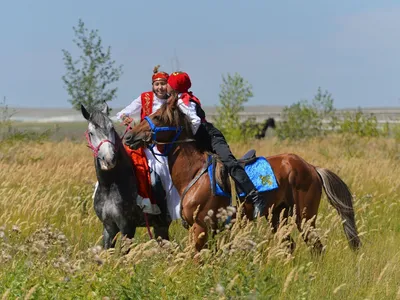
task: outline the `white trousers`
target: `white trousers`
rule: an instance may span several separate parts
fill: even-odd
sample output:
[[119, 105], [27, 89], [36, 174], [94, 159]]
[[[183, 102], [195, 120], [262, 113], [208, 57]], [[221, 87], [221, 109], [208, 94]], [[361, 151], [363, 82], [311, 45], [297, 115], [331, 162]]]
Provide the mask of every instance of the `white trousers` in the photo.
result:
[[[168, 210], [172, 219], [173, 220], [180, 219], [180, 196], [174, 185], [173, 185], [171, 176], [169, 171], [168, 160], [167, 156], [162, 156], [158, 155], [155, 157], [150, 150], [146, 148], [144, 150], [148, 163], [149, 167], [153, 170], [159, 175], [164, 189], [166, 193], [166, 198]], [[157, 147], [153, 147], [154, 153], [160, 154]]]

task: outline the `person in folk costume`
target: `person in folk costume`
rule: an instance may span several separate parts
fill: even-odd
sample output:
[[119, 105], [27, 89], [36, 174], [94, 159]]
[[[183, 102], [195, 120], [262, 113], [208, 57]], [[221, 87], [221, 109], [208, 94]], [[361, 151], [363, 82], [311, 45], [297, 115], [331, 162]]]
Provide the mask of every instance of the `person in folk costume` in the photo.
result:
[[239, 189], [246, 194], [246, 201], [253, 204], [254, 209], [253, 214], [254, 218], [258, 217], [265, 209], [265, 201], [260, 197], [258, 192], [254, 185], [243, 168], [238, 162], [232, 153], [223, 134], [209, 122], [206, 119], [205, 113], [201, 106], [200, 100], [190, 92], [191, 82], [189, 75], [184, 72], [174, 72], [168, 77], [167, 92], [170, 96], [169, 101], [174, 101], [178, 99], [177, 106], [187, 116], [191, 123], [192, 131], [196, 139], [202, 140], [208, 140], [209, 146], [212, 151], [218, 155], [223, 163], [227, 168], [229, 173], [238, 185]]
[[[142, 120], [147, 116], [159, 109], [163, 103], [167, 102], [167, 93], [166, 88], [169, 75], [165, 72], [159, 71], [159, 66], [156, 66], [153, 71], [152, 80], [152, 91], [144, 92], [126, 107], [116, 114], [117, 118], [121, 120], [127, 127], [135, 120]], [[146, 148], [141, 148], [137, 150], [131, 150], [128, 146], [124, 145], [128, 154], [137, 156], [134, 161], [136, 168], [138, 164], [137, 161], [138, 152], [142, 154], [145, 160], [147, 159], [148, 168], [156, 172], [159, 176], [164, 189], [165, 190], [168, 210], [172, 220], [179, 219], [180, 215], [179, 202], [180, 204], [180, 196], [172, 182], [169, 170], [167, 157], [157, 155], [157, 159], [150, 150]], [[145, 187], [138, 187], [142, 192], [140, 196], [144, 198], [142, 202], [143, 211], [156, 214], [160, 212], [155, 203], [155, 199], [151, 199], [148, 190], [152, 188], [146, 183], [142, 182], [138, 184], [145, 184]], [[161, 154], [155, 146], [152, 151], [156, 154]], [[146, 206], [149, 207], [151, 201], [152, 210], [146, 211]]]

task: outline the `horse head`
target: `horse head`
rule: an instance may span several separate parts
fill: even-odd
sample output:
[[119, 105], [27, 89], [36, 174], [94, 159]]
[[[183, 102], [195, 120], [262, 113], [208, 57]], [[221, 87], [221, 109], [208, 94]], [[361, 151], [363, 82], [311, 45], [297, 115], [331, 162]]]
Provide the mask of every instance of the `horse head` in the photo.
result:
[[101, 110], [94, 109], [90, 114], [85, 107], [81, 103], [81, 111], [83, 116], [88, 122], [88, 128], [85, 134], [88, 143], [88, 147], [92, 149], [93, 153], [97, 160], [102, 170], [110, 170], [115, 167], [117, 160], [117, 154], [119, 143], [118, 144], [119, 137], [115, 130], [112, 122], [108, 115], [108, 106], [105, 102], [105, 107]]
[[190, 125], [184, 114], [177, 108], [177, 99], [170, 99], [162, 105], [156, 112], [146, 117], [137, 125], [125, 135], [124, 143], [132, 149], [137, 149], [141, 147], [153, 147], [156, 145], [166, 145], [167, 148], [180, 141], [193, 141], [193, 137], [190, 129]]
[[255, 136], [256, 139], [261, 139], [265, 137], [266, 136], [266, 132], [269, 127], [275, 129], [276, 127], [276, 126], [274, 118], [270, 118], [266, 119], [261, 130]]

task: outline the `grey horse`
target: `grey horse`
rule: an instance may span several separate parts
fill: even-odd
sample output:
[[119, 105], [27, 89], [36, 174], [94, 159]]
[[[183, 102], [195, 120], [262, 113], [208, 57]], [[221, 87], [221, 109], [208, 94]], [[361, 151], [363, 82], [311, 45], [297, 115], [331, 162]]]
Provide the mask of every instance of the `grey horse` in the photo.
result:
[[[132, 161], [122, 144], [121, 138], [116, 131], [110, 118], [108, 117], [109, 109], [106, 103], [103, 110], [93, 110], [90, 114], [85, 107], [81, 104], [81, 111], [83, 116], [88, 122], [88, 128], [86, 135], [88, 143], [94, 154], [94, 162], [98, 184], [97, 188], [94, 194], [94, 209], [98, 217], [103, 222], [103, 241], [105, 250], [115, 246], [115, 237], [119, 231], [122, 235], [131, 239], [135, 236], [136, 227], [146, 227], [146, 222], [144, 214], [135, 201], [138, 196], [137, 189], [137, 182]], [[154, 235], [163, 239], [169, 239], [168, 230], [171, 220], [168, 213], [164, 195], [160, 191], [159, 182], [152, 177], [152, 190], [156, 195], [160, 195], [157, 200], [162, 214], [156, 215], [148, 215], [148, 226], [154, 227]]]

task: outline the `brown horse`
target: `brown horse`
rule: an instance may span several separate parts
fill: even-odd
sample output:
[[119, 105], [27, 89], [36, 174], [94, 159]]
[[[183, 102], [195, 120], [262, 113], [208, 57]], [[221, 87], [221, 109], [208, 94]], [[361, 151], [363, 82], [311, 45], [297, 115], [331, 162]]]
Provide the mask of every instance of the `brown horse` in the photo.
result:
[[[214, 196], [211, 186], [207, 169], [209, 162], [209, 153], [200, 149], [198, 141], [195, 140], [186, 117], [179, 109], [175, 101], [167, 102], [156, 112], [141, 122], [126, 136], [125, 143], [132, 148], [162, 146], [168, 156], [169, 168], [173, 182], [181, 197], [181, 217], [193, 228], [195, 245], [198, 252], [202, 249], [207, 239], [207, 226], [204, 220], [209, 210], [218, 211], [219, 208], [226, 208], [230, 203], [230, 197]], [[351, 194], [346, 184], [334, 173], [327, 169], [313, 166], [297, 155], [293, 154], [281, 154], [266, 158], [272, 168], [278, 183], [278, 188], [262, 194], [267, 204], [263, 215], [268, 216], [269, 211], [272, 211], [272, 226], [274, 231], [278, 229], [281, 211], [286, 218], [296, 210], [296, 221], [299, 230], [302, 230], [301, 225], [304, 217], [314, 228], [323, 188], [326, 192], [329, 202], [337, 211], [342, 219], [345, 233], [351, 247], [354, 251], [359, 248], [361, 244], [356, 227]], [[319, 253], [323, 250], [323, 246], [318, 236], [314, 239], [309, 233], [313, 231], [305, 230], [302, 235], [306, 243]], [[230, 191], [230, 183], [223, 174], [227, 174], [223, 165], [217, 161], [216, 178]], [[248, 218], [252, 218], [252, 205], [244, 204], [245, 212]], [[213, 224], [217, 223], [215, 218]]]

